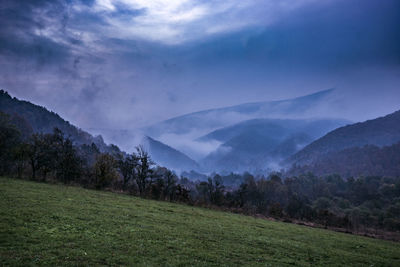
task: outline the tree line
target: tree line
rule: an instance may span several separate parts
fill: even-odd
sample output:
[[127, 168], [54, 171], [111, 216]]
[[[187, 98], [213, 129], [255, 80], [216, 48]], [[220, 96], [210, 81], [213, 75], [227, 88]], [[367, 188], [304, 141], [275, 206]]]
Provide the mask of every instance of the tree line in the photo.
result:
[[51, 133], [35, 133], [25, 137], [14, 123], [13, 124], [10, 116], [0, 112], [0, 175], [5, 175], [45, 182], [55, 181], [82, 185], [89, 188], [102, 189], [109, 188], [115, 190], [125, 191], [142, 196], [154, 196], [158, 199], [177, 200], [188, 198], [188, 192], [177, 183], [178, 177], [170, 170], [156, 165], [142, 146], [138, 146], [135, 153], [128, 154], [122, 151], [116, 146], [112, 146], [112, 152], [103, 153], [95, 144], [75, 145], [72, 139], [64, 135], [62, 131], [57, 128]]
[[344, 179], [337, 174], [319, 178], [311, 173], [288, 177], [278, 173], [271, 174], [267, 177], [255, 177], [249, 173], [222, 175], [215, 174], [201, 181], [192, 181], [182, 176], [178, 177], [172, 170], [156, 165], [143, 147], [138, 146], [133, 154], [120, 151], [118, 147], [112, 145], [112, 152], [104, 153], [93, 143], [76, 145], [70, 137], [66, 136], [57, 128], [51, 133], [40, 133], [26, 134], [8, 114], [0, 113], [0, 175], [34, 180], [44, 182], [58, 182], [77, 185], [100, 190], [106, 189], [159, 200], [183, 202], [192, 205], [212, 207], [250, 215], [261, 215], [287, 221], [300, 221], [313, 222], [326, 227], [339, 227], [350, 231], [368, 228], [383, 229], [391, 231], [400, 231], [400, 177], [369, 176]]

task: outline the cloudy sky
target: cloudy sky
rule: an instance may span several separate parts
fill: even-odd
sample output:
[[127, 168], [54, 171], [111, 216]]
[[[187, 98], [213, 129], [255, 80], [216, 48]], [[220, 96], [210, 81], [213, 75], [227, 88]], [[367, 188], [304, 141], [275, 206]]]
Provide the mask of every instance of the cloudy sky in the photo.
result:
[[386, 114], [400, 108], [400, 1], [392, 0], [189, 0], [0, 0], [0, 88], [7, 90], [12, 95], [47, 107], [82, 128], [129, 129], [140, 127], [181, 114], [204, 109], [257, 101], [283, 99], [302, 95], [333, 87], [337, 88], [343, 102], [343, 110], [331, 110], [332, 116], [360, 120]]

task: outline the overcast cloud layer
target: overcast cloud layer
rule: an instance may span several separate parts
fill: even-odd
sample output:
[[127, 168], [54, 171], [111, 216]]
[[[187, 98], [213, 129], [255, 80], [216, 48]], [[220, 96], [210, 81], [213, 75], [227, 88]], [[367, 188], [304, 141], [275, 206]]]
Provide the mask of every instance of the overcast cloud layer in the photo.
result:
[[15, 96], [47, 107], [83, 129], [131, 129], [141, 127], [174, 116], [198, 110], [255, 101], [289, 98], [333, 87], [337, 88], [340, 109], [329, 110], [327, 115], [361, 121], [400, 109], [400, 0], [248, 0], [242, 1], [148, 0], [18, 0], [1, 0], [0, 5], [0, 87]]

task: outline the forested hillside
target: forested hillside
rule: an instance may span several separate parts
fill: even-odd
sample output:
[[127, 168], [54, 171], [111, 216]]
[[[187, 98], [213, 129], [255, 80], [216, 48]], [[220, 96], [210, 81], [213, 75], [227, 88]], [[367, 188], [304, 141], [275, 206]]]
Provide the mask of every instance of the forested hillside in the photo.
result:
[[290, 158], [290, 161], [298, 165], [313, 164], [314, 161], [318, 160], [323, 156], [330, 152], [335, 152], [354, 147], [362, 147], [366, 145], [373, 145], [381, 147], [391, 145], [400, 142], [400, 110], [386, 116], [375, 119], [349, 125], [339, 128], [330, 132], [321, 138], [313, 142]]
[[104, 142], [101, 136], [94, 137], [88, 133], [78, 128], [62, 118], [56, 113], [45, 108], [31, 103], [27, 101], [23, 101], [16, 98], [12, 98], [6, 91], [0, 89], [0, 112], [10, 115], [13, 122], [24, 136], [28, 136], [32, 133], [52, 133], [54, 128], [60, 129], [65, 135], [69, 137], [77, 144], [84, 144], [91, 145], [93, 142], [101, 151], [109, 151], [113, 149], [112, 147], [108, 147]]
[[295, 165], [288, 173], [292, 175], [311, 172], [317, 175], [338, 174], [344, 177], [351, 177], [375, 175], [383, 176], [396, 177], [400, 177], [400, 143], [389, 146], [380, 147], [373, 145], [368, 145], [361, 147], [354, 147], [334, 152], [330, 152], [325, 155], [314, 160], [314, 162], [308, 165]]

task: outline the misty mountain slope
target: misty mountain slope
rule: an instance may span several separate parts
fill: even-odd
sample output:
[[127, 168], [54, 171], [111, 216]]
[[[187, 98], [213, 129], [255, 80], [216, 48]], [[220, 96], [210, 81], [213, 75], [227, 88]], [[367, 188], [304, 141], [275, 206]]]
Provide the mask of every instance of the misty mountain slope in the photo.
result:
[[315, 159], [310, 165], [294, 165], [288, 172], [289, 175], [297, 175], [311, 172], [316, 175], [321, 176], [333, 174], [338, 174], [344, 177], [375, 176], [381, 176], [396, 177], [400, 176], [400, 143], [397, 143], [390, 146], [379, 147], [374, 145], [366, 145], [362, 147], [357, 147], [349, 148], [338, 151], [333, 151]]
[[267, 169], [271, 168], [284, 158], [292, 155], [311, 142], [331, 130], [348, 123], [348, 121], [337, 119], [311, 120], [290, 120], [268, 119], [257, 119], [243, 122], [214, 131], [198, 139], [205, 142], [216, 140], [223, 142], [216, 151], [211, 153], [201, 161], [201, 165], [205, 170], [234, 171], [246, 171]]
[[265, 136], [280, 136], [284, 134], [288, 131], [287, 126], [296, 121], [292, 120], [287, 120], [265, 119], [255, 119], [253, 120], [249, 120], [230, 126], [218, 129], [197, 139], [198, 141], [205, 142], [212, 140], [216, 140], [222, 142], [226, 142], [231, 139], [237, 136], [245, 134], [255, 134], [259, 133]]
[[310, 164], [322, 156], [330, 152], [340, 151], [344, 149], [355, 147], [361, 147], [365, 145], [374, 145], [380, 147], [394, 144], [400, 141], [400, 110], [386, 116], [375, 119], [349, 125], [339, 128], [327, 134], [321, 138], [313, 142], [297, 153], [290, 158], [289, 161], [298, 165]]
[[12, 98], [6, 91], [0, 90], [0, 111], [7, 114], [19, 116], [28, 123], [34, 133], [51, 133], [55, 127], [59, 128], [66, 136], [70, 136], [73, 141], [78, 144], [88, 144], [95, 143], [103, 152], [112, 149], [106, 145], [100, 135], [95, 137], [88, 133], [78, 128], [66, 121], [57, 114], [42, 107], [31, 103], [27, 101], [23, 101], [16, 98]]
[[158, 164], [176, 170], [197, 170], [199, 167], [197, 163], [193, 160], [181, 152], [150, 137], [146, 136], [142, 143], [144, 147], [149, 153], [152, 159]]
[[296, 98], [286, 100], [249, 103], [222, 108], [206, 110], [175, 117], [146, 128], [145, 131], [148, 135], [156, 138], [167, 133], [180, 134], [186, 134], [195, 131], [206, 133], [213, 129], [224, 127], [242, 121], [257, 118], [286, 117], [296, 117], [303, 116], [309, 111], [326, 102], [327, 97], [331, 95], [334, 89], [329, 89], [312, 94]]
[[303, 133], [297, 133], [287, 138], [273, 149], [271, 153], [274, 157], [279, 158], [284, 158], [288, 156], [288, 155], [292, 155], [299, 151], [302, 148], [313, 141], [315, 139], [314, 138], [307, 134]]
[[326, 133], [327, 129], [334, 129], [350, 122], [342, 119], [311, 119], [307, 120], [281, 119], [254, 119], [242, 122], [226, 127], [218, 129], [197, 139], [199, 141], [206, 141], [215, 140], [225, 142], [236, 136], [243, 134], [247, 134], [258, 133], [264, 136], [269, 136], [282, 139], [292, 134], [300, 132], [308, 132], [313, 137], [319, 137]]

